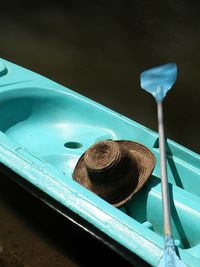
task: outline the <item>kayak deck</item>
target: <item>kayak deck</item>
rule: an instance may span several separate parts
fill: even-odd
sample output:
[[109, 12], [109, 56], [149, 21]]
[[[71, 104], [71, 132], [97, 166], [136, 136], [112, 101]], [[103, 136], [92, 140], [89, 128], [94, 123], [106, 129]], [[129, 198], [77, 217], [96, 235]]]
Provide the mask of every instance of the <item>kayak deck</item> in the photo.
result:
[[[159, 149], [158, 134], [131, 120], [97, 103], [43, 77], [6, 61], [1, 59], [2, 64], [6, 66], [0, 78], [0, 162], [15, 172], [65, 206], [92, 224], [100, 230], [132, 252], [153, 266], [157, 266], [163, 251], [163, 236], [162, 205], [159, 162]], [[93, 144], [104, 139], [119, 139], [130, 140], [141, 143], [149, 148], [157, 158], [157, 163], [151, 178], [144, 188], [135, 195], [130, 202], [119, 209], [115, 208], [71, 179], [72, 173], [81, 154]], [[189, 266], [200, 266], [200, 188], [200, 156], [168, 139], [167, 144], [167, 163], [169, 182], [169, 186], [172, 202], [172, 225], [175, 242], [178, 248], [181, 259]]]

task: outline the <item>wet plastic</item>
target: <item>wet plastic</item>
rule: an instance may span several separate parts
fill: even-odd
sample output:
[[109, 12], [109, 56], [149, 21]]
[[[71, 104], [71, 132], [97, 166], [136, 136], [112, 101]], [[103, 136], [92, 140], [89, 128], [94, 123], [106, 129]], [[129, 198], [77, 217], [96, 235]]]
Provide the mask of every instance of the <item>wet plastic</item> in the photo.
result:
[[[162, 207], [159, 162], [158, 134], [143, 126], [89, 99], [44, 77], [6, 61], [2, 59], [1, 63], [6, 69], [0, 79], [0, 162], [8, 167], [28, 181], [94, 225], [99, 229], [153, 266], [157, 265], [163, 253], [163, 238]], [[94, 143], [108, 138], [113, 139], [123, 139], [132, 140], [146, 145], [154, 154], [157, 158], [157, 163], [151, 178], [145, 187], [134, 196], [130, 202], [120, 209], [114, 207], [83, 187], [72, 179], [72, 172], [81, 154]], [[200, 266], [200, 166], [200, 156], [168, 139], [167, 155], [168, 173], [170, 184], [170, 193], [173, 199], [172, 208], [172, 224], [174, 236], [181, 260], [188, 266]]]

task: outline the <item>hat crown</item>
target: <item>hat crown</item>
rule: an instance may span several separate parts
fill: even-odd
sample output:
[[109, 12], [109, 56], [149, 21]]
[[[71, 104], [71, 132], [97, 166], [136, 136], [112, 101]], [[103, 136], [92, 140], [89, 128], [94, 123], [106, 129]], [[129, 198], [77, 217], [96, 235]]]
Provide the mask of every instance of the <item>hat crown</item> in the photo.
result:
[[[84, 159], [87, 171], [89, 175], [90, 182], [96, 184], [101, 184], [111, 182], [111, 180], [115, 180], [116, 182], [116, 175], [118, 169], [119, 171], [120, 165], [121, 165], [126, 153], [123, 151], [117, 143], [111, 140], [107, 140], [98, 143], [92, 146], [85, 154]], [[115, 172], [115, 176], [114, 176], [110, 174], [114, 172], [113, 171]]]

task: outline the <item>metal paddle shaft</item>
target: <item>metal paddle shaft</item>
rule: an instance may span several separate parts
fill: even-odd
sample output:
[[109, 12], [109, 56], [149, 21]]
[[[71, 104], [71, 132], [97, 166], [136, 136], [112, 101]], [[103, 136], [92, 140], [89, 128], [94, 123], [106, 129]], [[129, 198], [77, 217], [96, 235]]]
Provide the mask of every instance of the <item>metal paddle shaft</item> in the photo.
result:
[[162, 192], [162, 198], [163, 212], [164, 230], [164, 234], [168, 236], [172, 236], [171, 223], [171, 216], [170, 207], [169, 192], [167, 174], [166, 159], [165, 140], [164, 128], [163, 115], [163, 107], [162, 102], [158, 102], [157, 105], [158, 126], [159, 136], [160, 159], [160, 164], [161, 174], [162, 180], [161, 178]]
[[[157, 103], [157, 111], [158, 123], [159, 139], [160, 161], [161, 179], [162, 195], [163, 217], [164, 226], [165, 244], [165, 248], [164, 255], [159, 263], [158, 267], [164, 267], [162, 266], [170, 267], [174, 267], [178, 265], [174, 262], [178, 262], [178, 258], [175, 253], [175, 248], [174, 241], [172, 236], [171, 221], [171, 215], [170, 204], [169, 191], [167, 173], [166, 157], [165, 140], [164, 128], [163, 113], [163, 105], [161, 101]], [[175, 260], [177, 257], [176, 261]]]
[[163, 111], [163, 107], [162, 102], [165, 97], [167, 92], [171, 89], [176, 79], [177, 75], [177, 68], [175, 63], [171, 63], [156, 67], [143, 72], [141, 75], [141, 87], [153, 95], [157, 103], [158, 126], [159, 136], [160, 160], [161, 179], [162, 195], [163, 216], [164, 226], [165, 243], [164, 252], [159, 262], [158, 267], [187, 267], [179, 258], [176, 254], [175, 249], [174, 241], [172, 236], [171, 219], [170, 200], [168, 184], [167, 171], [166, 160], [165, 139], [164, 130]]

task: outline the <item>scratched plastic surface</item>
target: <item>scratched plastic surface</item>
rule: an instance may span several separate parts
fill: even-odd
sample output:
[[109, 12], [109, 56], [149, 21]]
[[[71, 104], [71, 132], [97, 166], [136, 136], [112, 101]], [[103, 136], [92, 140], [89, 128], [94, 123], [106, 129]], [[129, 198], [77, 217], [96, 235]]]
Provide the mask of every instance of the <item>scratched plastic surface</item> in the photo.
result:
[[[163, 253], [162, 207], [159, 165], [159, 158], [158, 135], [149, 129], [101, 105], [39, 75], [1, 59], [0, 64], [0, 158], [0, 162], [7, 166], [45, 192], [91, 223], [153, 266], [157, 265]], [[72, 180], [72, 172], [79, 157], [87, 148], [96, 142], [107, 138], [132, 140], [146, 145], [157, 156], [157, 163], [151, 179], [143, 189], [134, 196], [130, 202], [120, 209], [116, 209]], [[170, 183], [170, 193], [173, 199], [172, 208], [172, 219], [174, 238], [179, 251], [180, 257], [188, 266], [200, 266], [200, 164], [200, 156], [168, 139], [167, 150], [168, 172]]]

